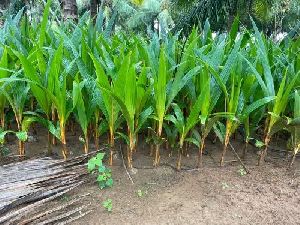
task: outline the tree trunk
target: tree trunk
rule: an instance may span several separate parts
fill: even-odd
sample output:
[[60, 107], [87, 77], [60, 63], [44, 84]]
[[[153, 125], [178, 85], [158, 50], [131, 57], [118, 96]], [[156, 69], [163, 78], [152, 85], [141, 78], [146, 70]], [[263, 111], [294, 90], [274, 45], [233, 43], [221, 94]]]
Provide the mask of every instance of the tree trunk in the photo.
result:
[[0, 8], [5, 10], [6, 9], [9, 7], [10, 1], [8, 0], [1, 0], [0, 4]]
[[91, 18], [92, 18], [94, 22], [96, 21], [98, 10], [100, 4], [100, 0], [91, 0], [90, 7]]
[[[0, 10], [5, 10], [9, 8], [9, 4], [10, 4], [9, 0], [1, 0], [0, 3]], [[1, 18], [3, 15], [3, 13], [0, 13], [0, 27], [4, 24], [4, 19]]]
[[78, 11], [77, 7], [76, 0], [62, 0], [62, 4], [63, 16], [64, 20], [71, 19], [77, 21], [78, 17]]

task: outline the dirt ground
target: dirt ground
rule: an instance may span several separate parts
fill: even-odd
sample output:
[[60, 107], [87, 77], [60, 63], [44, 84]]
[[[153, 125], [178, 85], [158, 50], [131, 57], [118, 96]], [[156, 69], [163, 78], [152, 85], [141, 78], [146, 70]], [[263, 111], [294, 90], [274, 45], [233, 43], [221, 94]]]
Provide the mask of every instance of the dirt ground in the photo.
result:
[[[290, 170], [286, 169], [286, 160], [284, 154], [277, 152], [271, 152], [268, 156], [268, 161], [261, 167], [256, 166], [256, 157], [255, 148], [250, 147], [245, 163], [251, 174], [241, 175], [240, 166], [229, 150], [224, 168], [219, 167], [218, 162], [222, 147], [219, 143], [212, 144], [209, 140], [206, 147], [209, 154], [204, 156], [204, 163], [203, 168], [196, 170], [184, 170], [180, 172], [175, 171], [171, 165], [175, 165], [176, 156], [170, 156], [166, 149], [162, 149], [161, 166], [155, 169], [152, 168], [152, 159], [149, 155], [149, 146], [142, 141], [134, 157], [135, 174], [131, 174], [134, 184], [129, 179], [124, 168], [121, 155], [117, 154], [112, 167], [112, 173], [115, 185], [110, 189], [100, 190], [91, 175], [90, 181], [66, 196], [67, 201], [83, 194], [89, 193], [80, 204], [88, 206], [91, 212], [87, 215], [72, 223], [76, 225], [85, 224], [107, 224], [111, 225], [126, 224], [168, 224], [227, 225], [243, 224], [280, 225], [295, 225], [300, 224], [300, 164], [298, 157], [295, 162], [296, 166]], [[45, 154], [46, 150], [46, 140], [42, 130], [35, 141], [26, 144], [28, 155], [33, 156]], [[189, 151], [189, 156], [183, 159], [184, 168], [194, 168], [197, 156], [196, 149], [191, 147]], [[78, 142], [78, 136], [69, 136], [69, 148], [75, 156], [84, 148]], [[112, 199], [113, 208], [111, 212], [107, 212], [101, 203], [108, 199]], [[240, 154], [243, 144], [239, 141], [232, 141], [234, 147]], [[11, 149], [17, 149], [15, 143], [11, 142], [8, 146]], [[53, 149], [58, 152], [59, 146]], [[57, 200], [54, 204], [61, 204]]]
[[[87, 185], [79, 191], [91, 193], [86, 203], [91, 205], [93, 212], [74, 224], [174, 224], [214, 224], [218, 225], [237, 224], [285, 225], [300, 224], [299, 210], [300, 206], [300, 182], [299, 171], [288, 172], [283, 167], [269, 163], [263, 167], [249, 166], [252, 174], [241, 176], [238, 171], [241, 168], [237, 165], [229, 165], [223, 168], [216, 166], [207, 166], [198, 171], [178, 173], [171, 168], [164, 166], [151, 170], [140, 169], [133, 177], [135, 183], [132, 185], [121, 166], [114, 166], [113, 173], [115, 184], [113, 188], [101, 191], [94, 185]], [[109, 198], [113, 200], [113, 211], [109, 213], [101, 206], [101, 202]], [[140, 198], [137, 193], [141, 189], [145, 194]]]

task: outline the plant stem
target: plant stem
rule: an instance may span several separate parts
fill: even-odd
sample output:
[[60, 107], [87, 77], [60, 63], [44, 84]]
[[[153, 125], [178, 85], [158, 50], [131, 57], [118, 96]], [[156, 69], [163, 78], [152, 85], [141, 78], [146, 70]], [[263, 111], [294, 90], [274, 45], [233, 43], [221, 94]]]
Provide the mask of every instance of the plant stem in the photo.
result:
[[18, 142], [19, 150], [19, 155], [21, 156], [25, 156], [25, 152], [24, 145], [23, 141], [19, 140]]
[[300, 149], [300, 144], [298, 144], [298, 146], [294, 149], [294, 153], [290, 163], [289, 167], [293, 167], [292, 166], [296, 158], [296, 156]]
[[99, 137], [99, 131], [98, 127], [99, 121], [99, 112], [100, 111], [96, 110], [95, 115], [95, 122], [94, 131], [95, 147], [97, 151], [99, 148], [99, 139], [98, 141]]
[[268, 145], [271, 139], [270, 134], [269, 132], [268, 132], [265, 138], [264, 145], [265, 143], [265, 147], [264, 149], [261, 153], [259, 158], [258, 165], [259, 166], [263, 164], [265, 160], [265, 158], [267, 154]]
[[99, 148], [99, 132], [97, 126], [95, 128], [95, 141], [94, 139], [95, 143], [95, 147], [97, 151]]
[[1, 113], [0, 121], [1, 119], [1, 128], [4, 129], [5, 129], [5, 114], [3, 110]]
[[182, 146], [181, 146], [178, 152], [178, 154], [177, 167], [176, 167], [179, 172], [181, 170], [181, 166], [182, 154]]
[[128, 151], [127, 152], [128, 168], [132, 169], [133, 165], [132, 167], [132, 154], [135, 146], [134, 143], [134, 137], [131, 131], [129, 129], [129, 148], [127, 148]]
[[[25, 156], [25, 146], [23, 141], [19, 140], [18, 142], [19, 150], [19, 155], [21, 156]], [[22, 125], [21, 127], [22, 121], [22, 115], [16, 115], [15, 117], [17, 124], [18, 130], [19, 132], [22, 131]]]
[[157, 167], [159, 165], [160, 159], [160, 146], [161, 145], [157, 144], [155, 146], [155, 154], [154, 167]]
[[226, 154], [229, 141], [230, 136], [229, 133], [226, 133], [224, 144], [223, 150], [220, 161], [220, 166], [223, 166], [224, 164], [224, 159]]
[[294, 153], [290, 163], [289, 167], [293, 167], [292, 166], [294, 162], [296, 157], [296, 153]]
[[270, 121], [270, 116], [268, 116], [265, 121], [263, 137], [267, 137], [268, 134], [270, 129], [269, 125]]
[[89, 136], [87, 131], [85, 135], [85, 139], [84, 150], [85, 154], [88, 154], [89, 150]]
[[63, 149], [62, 147], [62, 153], [65, 161], [67, 159], [68, 153], [66, 143], [65, 128], [65, 126], [61, 124], [60, 128], [61, 130], [61, 141], [62, 145]]
[[137, 150], [137, 144], [138, 146], [139, 137], [137, 133], [135, 136], [135, 146], [134, 150], [135, 154]]
[[197, 168], [202, 167], [203, 163], [203, 159], [202, 161], [203, 155], [203, 151], [205, 147], [205, 138], [203, 137], [201, 141], [201, 144], [199, 150], [198, 157]]
[[[49, 130], [48, 129], [47, 136], [47, 147], [48, 155], [52, 155], [52, 140], [51, 138], [52, 136]], [[50, 121], [50, 117], [48, 113], [47, 116], [47, 120]]]
[[110, 129], [109, 141], [110, 149], [110, 156], [109, 165], [112, 166], [113, 164], [113, 157], [114, 149], [115, 145], [114, 136], [113, 128], [111, 126]]
[[[56, 121], [56, 114], [54, 106], [52, 106], [52, 116], [51, 114], [52, 118], [52, 121], [55, 125]], [[52, 144], [55, 146], [57, 143], [56, 137], [53, 135], [52, 136]]]
[[[158, 142], [156, 145], [155, 152], [154, 167], [157, 167], [159, 165], [160, 159], [160, 145]], [[157, 135], [160, 142], [162, 131], [162, 124], [163, 126], [162, 122], [159, 122], [158, 126]]]
[[52, 146], [51, 138], [51, 134], [48, 130], [47, 136], [48, 140], [47, 145], [48, 155], [52, 155], [52, 148], [51, 144]]

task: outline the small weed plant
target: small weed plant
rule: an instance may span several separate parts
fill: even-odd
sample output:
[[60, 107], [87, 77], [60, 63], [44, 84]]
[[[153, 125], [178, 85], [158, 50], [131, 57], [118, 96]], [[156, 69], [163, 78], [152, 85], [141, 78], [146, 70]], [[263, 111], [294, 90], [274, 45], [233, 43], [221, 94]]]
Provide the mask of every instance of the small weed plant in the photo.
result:
[[137, 192], [138, 197], [142, 198], [143, 197], [148, 194], [148, 191], [146, 190], [138, 189]]
[[229, 186], [226, 182], [222, 182], [222, 189], [224, 190], [229, 188]]
[[105, 153], [98, 153], [95, 157], [91, 158], [88, 162], [88, 171], [92, 173], [96, 173], [97, 175], [97, 181], [100, 188], [101, 189], [103, 189], [107, 187], [112, 187], [113, 185], [113, 181], [111, 171], [111, 169], [107, 168], [103, 163], [103, 159], [105, 155]]
[[238, 171], [239, 175], [241, 176], [245, 176], [247, 173], [244, 168], [240, 168]]
[[109, 212], [112, 212], [112, 199], [108, 199], [104, 201], [103, 200], [102, 204], [105, 209]]

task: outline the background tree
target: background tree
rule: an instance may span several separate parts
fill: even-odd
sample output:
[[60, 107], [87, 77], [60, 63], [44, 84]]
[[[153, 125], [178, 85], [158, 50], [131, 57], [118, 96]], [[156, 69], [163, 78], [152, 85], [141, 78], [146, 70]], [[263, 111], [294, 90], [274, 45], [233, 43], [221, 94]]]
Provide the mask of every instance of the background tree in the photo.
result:
[[78, 18], [78, 10], [76, 0], [62, 0], [62, 8], [64, 20], [71, 19], [73, 20], [77, 20]]
[[2, 0], [0, 3], [0, 7], [1, 9], [5, 9], [9, 7], [8, 6], [10, 2], [9, 0]]
[[217, 31], [229, 30], [235, 16], [239, 15], [242, 24], [250, 29], [252, 25], [251, 23], [250, 16], [252, 16], [260, 29], [263, 29], [266, 33], [271, 33], [274, 31], [288, 31], [299, 22], [300, 14], [300, 0], [290, 0], [286, 1], [274, 0], [218, 0], [171, 0], [172, 4], [172, 15], [176, 23], [175, 31], [179, 31], [182, 30], [188, 34], [194, 25], [203, 25], [207, 18], [210, 22], [212, 30]]
[[94, 18], [97, 16], [98, 10], [100, 6], [101, 3], [100, 0], [91, 0], [90, 3], [90, 9], [91, 17]]
[[[292, 29], [295, 36], [300, 28], [300, 0], [288, 0], [286, 1], [276, 0], [175, 0], [53, 0], [52, 10], [59, 21], [61, 16], [65, 19], [70, 19], [77, 20], [78, 16], [82, 15], [89, 10], [93, 19], [99, 12], [100, 6], [104, 14], [104, 21], [108, 24], [109, 18], [114, 17], [113, 21], [115, 21], [113, 25], [117, 30], [121, 30], [126, 32], [151, 33], [154, 31], [164, 34], [171, 30], [173, 33], [180, 32], [185, 35], [189, 34], [193, 26], [203, 27], [206, 20], [210, 22], [212, 31], [218, 31], [223, 32], [229, 30], [235, 17], [239, 14], [241, 27], [252, 28], [250, 17], [254, 19], [259, 29], [270, 35], [274, 35], [281, 32], [288, 32]], [[25, 6], [26, 6], [29, 21], [40, 19], [42, 8], [45, 2], [44, 0], [2, 0], [0, 4], [0, 19], [4, 20], [5, 15], [14, 15]], [[57, 11], [59, 3], [61, 6], [61, 12]]]

